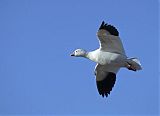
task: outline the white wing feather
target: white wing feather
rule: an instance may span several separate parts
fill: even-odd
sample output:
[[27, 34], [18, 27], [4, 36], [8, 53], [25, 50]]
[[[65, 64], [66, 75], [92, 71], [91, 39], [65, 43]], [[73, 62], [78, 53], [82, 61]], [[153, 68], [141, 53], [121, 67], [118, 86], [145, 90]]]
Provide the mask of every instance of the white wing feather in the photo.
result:
[[121, 41], [119, 37], [120, 36], [115, 36], [108, 33], [106, 30], [102, 29], [98, 31], [97, 35], [99, 39], [100, 47], [101, 50], [107, 52], [117, 53], [120, 54], [125, 55], [125, 51]]
[[120, 67], [116, 66], [118, 67], [111, 65], [103, 65], [97, 64], [95, 68], [95, 70], [96, 80], [99, 81], [104, 80], [102, 79], [106, 78], [107, 73], [110, 72], [115, 73], [115, 74], [119, 71]]

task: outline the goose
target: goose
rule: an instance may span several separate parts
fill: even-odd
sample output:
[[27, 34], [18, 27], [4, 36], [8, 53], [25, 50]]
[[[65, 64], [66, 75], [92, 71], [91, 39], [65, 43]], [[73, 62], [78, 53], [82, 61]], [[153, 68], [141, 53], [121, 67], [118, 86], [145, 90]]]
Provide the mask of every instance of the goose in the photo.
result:
[[92, 61], [97, 63], [95, 67], [94, 73], [96, 78], [96, 83], [99, 94], [103, 97], [106, 96], [107, 98], [114, 86], [116, 81], [116, 75], [120, 68], [125, 68], [129, 70], [134, 71], [141, 70], [142, 68], [142, 67], [139, 60], [135, 57], [131, 58], [128, 58], [126, 54], [122, 43], [120, 39], [118, 30], [112, 25], [108, 24], [103, 21], [102, 22], [97, 33], [98, 38], [100, 47], [97, 49], [93, 51], [87, 52], [86, 50], [82, 49], [76, 49], [71, 55], [71, 56], [80, 57], [86, 58]]

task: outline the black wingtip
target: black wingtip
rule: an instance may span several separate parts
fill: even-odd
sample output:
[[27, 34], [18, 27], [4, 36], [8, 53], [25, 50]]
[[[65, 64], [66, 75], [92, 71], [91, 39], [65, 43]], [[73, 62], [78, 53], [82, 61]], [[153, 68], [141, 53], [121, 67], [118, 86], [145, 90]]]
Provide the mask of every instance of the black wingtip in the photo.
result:
[[111, 72], [109, 72], [104, 80], [100, 81], [97, 81], [97, 88], [100, 95], [102, 95], [102, 97], [106, 96], [107, 98], [108, 96], [112, 90], [112, 89], [114, 86], [116, 79], [116, 74], [115, 74]]
[[103, 20], [99, 28], [100, 29], [98, 30], [103, 29], [105, 22]]
[[109, 26], [106, 22], [105, 24], [105, 21], [102, 21], [101, 26], [100, 24], [99, 30], [102, 29], [106, 30], [107, 31], [112, 35], [119, 36], [119, 32], [118, 31], [114, 26], [110, 25]]

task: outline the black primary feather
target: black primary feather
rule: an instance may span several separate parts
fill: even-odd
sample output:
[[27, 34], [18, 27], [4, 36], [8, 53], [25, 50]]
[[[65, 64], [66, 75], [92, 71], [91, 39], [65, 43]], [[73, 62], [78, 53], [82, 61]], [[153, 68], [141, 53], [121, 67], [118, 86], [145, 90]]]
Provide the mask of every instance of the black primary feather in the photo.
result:
[[114, 86], [116, 79], [116, 74], [112, 73], [113, 72], [108, 72], [108, 73], [105, 78], [104, 80], [100, 81], [96, 81], [98, 91], [101, 96], [102, 94], [102, 97], [106, 96], [106, 97], [111, 93], [109, 92], [113, 90], [112, 89]]
[[118, 31], [114, 26], [110, 25], [109, 25], [103, 21], [101, 24], [102, 25], [98, 28], [100, 29], [98, 30], [103, 29], [107, 31], [112, 35], [117, 36], [119, 36], [119, 32]]

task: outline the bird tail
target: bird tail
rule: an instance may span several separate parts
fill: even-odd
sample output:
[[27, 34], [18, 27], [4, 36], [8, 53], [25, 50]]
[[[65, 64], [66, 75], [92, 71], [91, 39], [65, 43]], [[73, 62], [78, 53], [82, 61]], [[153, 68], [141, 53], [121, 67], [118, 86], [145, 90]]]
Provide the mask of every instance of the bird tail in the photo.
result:
[[139, 62], [138, 58], [129, 58], [127, 59], [128, 67], [126, 67], [130, 70], [137, 71], [138, 70], [142, 70], [142, 67], [140, 61]]

